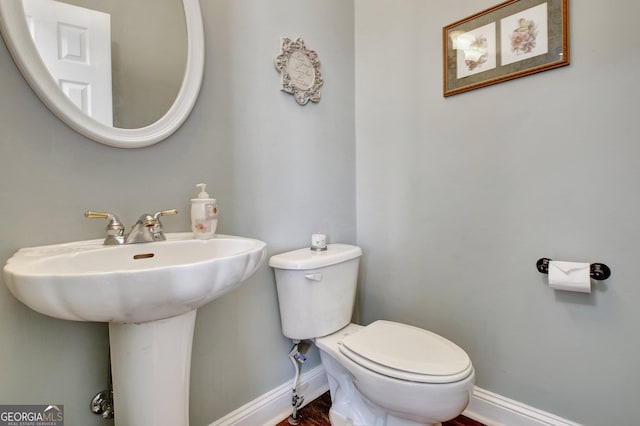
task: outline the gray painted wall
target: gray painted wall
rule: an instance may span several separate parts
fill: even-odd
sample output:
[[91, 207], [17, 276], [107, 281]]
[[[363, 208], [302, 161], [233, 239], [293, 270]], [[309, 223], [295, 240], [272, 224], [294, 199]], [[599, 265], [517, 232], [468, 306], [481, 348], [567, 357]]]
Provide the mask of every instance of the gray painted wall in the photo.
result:
[[[362, 0], [328, 1], [202, 0], [208, 57], [202, 94], [190, 119], [172, 138], [153, 147], [131, 151], [97, 145], [72, 132], [42, 106], [19, 75], [4, 46], [0, 46], [0, 194], [4, 227], [0, 228], [0, 259], [3, 263], [18, 247], [101, 236], [104, 224], [82, 218], [84, 209], [112, 210], [131, 223], [141, 211], [178, 207], [183, 214], [164, 220], [169, 231], [188, 230], [187, 207], [196, 182], [205, 181], [222, 206], [219, 231], [267, 240], [271, 254], [306, 245], [310, 233], [323, 230], [335, 241], [355, 242], [356, 217], [359, 244], [364, 248], [360, 302], [363, 323], [385, 317], [429, 328], [457, 342], [472, 356], [480, 387], [587, 425], [631, 425], [640, 348], [635, 332], [640, 319], [636, 303], [640, 290], [635, 280], [639, 166], [635, 123], [639, 90], [635, 77], [640, 60], [635, 21], [640, 6], [630, 0], [615, 3], [572, 2], [572, 66], [445, 99], [441, 95], [441, 27], [496, 3], [489, 0], [458, 0], [454, 2]], [[191, 406], [192, 425], [205, 425], [291, 378], [287, 341], [280, 336], [273, 273], [265, 266], [246, 285], [199, 311], [194, 346]], [[70, 424], [104, 425], [86, 411], [89, 399], [106, 385], [107, 333], [105, 325], [58, 321], [36, 314], [17, 302], [2, 285], [0, 291], [0, 403], [64, 403]], [[326, 82], [320, 104], [299, 108], [290, 96], [278, 91], [279, 81], [271, 61], [278, 51], [280, 36], [301, 36], [319, 53]], [[614, 270], [611, 280], [596, 285], [592, 295], [552, 292], [533, 265], [543, 256], [560, 259], [606, 262]]]
[[[180, 215], [163, 220], [168, 232], [189, 230], [188, 204], [198, 182], [208, 182], [208, 191], [217, 198], [221, 209], [218, 232], [259, 238], [269, 243], [269, 255], [308, 245], [311, 233], [323, 230], [334, 241], [355, 242], [355, 177], [353, 3], [340, 0], [307, 1], [302, 8], [299, 1], [202, 0], [207, 62], [201, 95], [191, 116], [177, 134], [155, 146], [136, 150], [124, 150], [96, 144], [71, 131], [45, 108], [22, 79], [4, 45], [0, 43], [0, 200], [2, 224], [0, 228], [0, 264], [20, 247], [101, 237], [105, 223], [83, 219], [85, 209], [113, 211], [129, 225], [143, 212], [178, 207]], [[206, 425], [264, 393], [292, 379], [293, 373], [287, 354], [291, 344], [281, 335], [273, 274], [266, 264], [249, 283], [198, 311], [193, 352], [191, 398], [191, 425]], [[107, 325], [61, 321], [36, 314], [17, 301], [2, 284], [0, 290], [0, 403], [63, 403], [69, 425], [108, 425], [87, 410], [93, 394], [107, 387]], [[325, 83], [321, 103], [299, 107], [291, 96], [280, 91], [280, 79], [272, 61], [279, 51], [281, 36], [301, 37], [320, 55]], [[308, 366], [318, 365], [318, 354], [313, 354]]]
[[[572, 65], [566, 67], [444, 99], [442, 95], [442, 27], [498, 3], [492, 0], [421, 1], [356, 0], [356, 61], [357, 209], [358, 241], [365, 253], [362, 271], [361, 313], [364, 324], [383, 317], [428, 328], [453, 340], [468, 351], [476, 368], [478, 386], [586, 425], [636, 425], [637, 382], [640, 378], [638, 326], [640, 322], [638, 266], [640, 151], [637, 134], [640, 54], [640, 43], [636, 33], [636, 17], [640, 15], [640, 4], [631, 0], [608, 3], [585, 1], [571, 1]], [[581, 261], [602, 261], [611, 267], [614, 275], [605, 283], [596, 283], [591, 295], [553, 292], [534, 266], [539, 257]]]

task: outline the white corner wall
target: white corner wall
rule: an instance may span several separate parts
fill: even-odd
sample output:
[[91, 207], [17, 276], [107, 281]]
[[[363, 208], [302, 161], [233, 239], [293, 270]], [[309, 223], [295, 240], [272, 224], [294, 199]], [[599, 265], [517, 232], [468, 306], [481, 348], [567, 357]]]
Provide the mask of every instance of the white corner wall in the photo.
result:
[[[442, 27], [498, 3], [492, 0], [424, 1], [356, 0], [356, 149], [358, 242], [364, 250], [360, 297], [361, 317], [364, 324], [380, 318], [402, 321], [436, 331], [457, 343], [469, 353], [476, 369], [478, 387], [588, 426], [636, 424], [636, 383], [640, 377], [640, 345], [637, 337], [640, 289], [637, 282], [640, 194], [640, 149], [636, 127], [640, 89], [637, 79], [640, 46], [636, 32], [640, 4], [631, 0], [612, 3], [571, 1], [571, 66], [443, 99], [442, 94]], [[595, 284], [591, 295], [553, 292], [534, 266], [539, 257], [607, 263], [613, 271], [609, 281]]]

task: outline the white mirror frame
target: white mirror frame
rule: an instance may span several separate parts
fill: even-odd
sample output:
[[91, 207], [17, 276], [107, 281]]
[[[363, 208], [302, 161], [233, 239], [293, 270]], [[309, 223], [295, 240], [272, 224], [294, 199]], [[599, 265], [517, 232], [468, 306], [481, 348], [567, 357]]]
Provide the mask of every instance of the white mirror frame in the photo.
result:
[[123, 148], [136, 148], [148, 146], [161, 141], [176, 131], [184, 122], [189, 115], [197, 99], [200, 90], [204, 68], [204, 34], [199, 0], [183, 0], [187, 32], [187, 62], [183, 82], [175, 101], [167, 113], [154, 123], [148, 126], [136, 129], [124, 129], [106, 126], [87, 116], [66, 97], [46, 68], [32, 40], [25, 17], [22, 2], [17, 0], [0, 0], [0, 30], [8, 48], [23, 76], [32, 89], [47, 107], [64, 122], [79, 133], [95, 141], [111, 146]]

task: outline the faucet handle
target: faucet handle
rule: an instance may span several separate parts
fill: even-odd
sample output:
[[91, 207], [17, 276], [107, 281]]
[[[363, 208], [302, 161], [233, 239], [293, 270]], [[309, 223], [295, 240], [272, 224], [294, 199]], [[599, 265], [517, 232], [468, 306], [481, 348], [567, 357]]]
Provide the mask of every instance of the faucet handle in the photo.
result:
[[106, 219], [113, 215], [109, 213], [96, 212], [92, 211], [86, 211], [83, 215], [87, 218], [102, 218]]
[[178, 210], [176, 209], [171, 209], [169, 210], [165, 210], [156, 212], [153, 216], [153, 218], [157, 220], [160, 216], [176, 215], [178, 212]]
[[152, 215], [148, 213], [141, 215], [137, 223], [140, 223], [146, 227], [155, 227], [159, 225], [162, 226], [159, 220], [159, 216], [174, 215], [178, 213], [177, 209], [173, 209], [169, 210], [159, 211]]
[[119, 219], [115, 214], [103, 212], [86, 211], [84, 214], [86, 218], [95, 218], [108, 219], [109, 221], [106, 228], [107, 237], [105, 238], [104, 245], [118, 245], [124, 243], [124, 232], [125, 228]]
[[147, 213], [143, 214], [136, 223], [127, 237], [125, 243], [133, 242], [134, 243], [140, 242], [161, 241], [166, 239], [163, 232], [163, 226], [159, 219], [160, 216], [175, 215], [178, 213], [177, 209], [173, 209], [169, 210], [159, 211], [152, 215]]
[[143, 224], [148, 227], [153, 226], [160, 224], [159, 217], [162, 216], [175, 215], [179, 212], [178, 211], [177, 209], [170, 209], [172, 210], [167, 210], [159, 211], [155, 213], [151, 216], [152, 215], [146, 215], [146, 219], [144, 221], [143, 219]]

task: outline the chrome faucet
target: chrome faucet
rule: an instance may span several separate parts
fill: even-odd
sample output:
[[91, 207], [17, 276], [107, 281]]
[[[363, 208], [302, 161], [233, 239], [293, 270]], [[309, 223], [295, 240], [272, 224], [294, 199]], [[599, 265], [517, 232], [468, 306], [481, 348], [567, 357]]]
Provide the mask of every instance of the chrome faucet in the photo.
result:
[[178, 214], [176, 209], [171, 210], [159, 211], [152, 215], [146, 213], [140, 216], [140, 217], [129, 233], [125, 238], [124, 244], [129, 244], [149, 242], [166, 240], [166, 237], [164, 236], [162, 223], [159, 221], [160, 216], [173, 215]]
[[160, 220], [160, 216], [174, 215], [179, 212], [175, 209], [156, 212], [152, 215], [147, 213], [143, 214], [133, 226], [129, 234], [125, 235], [125, 229], [118, 217], [114, 214], [89, 211], [85, 211], [85, 217], [90, 218], [102, 218], [110, 220], [106, 228], [107, 236], [104, 241], [104, 245], [117, 245], [141, 243], [166, 240]]

